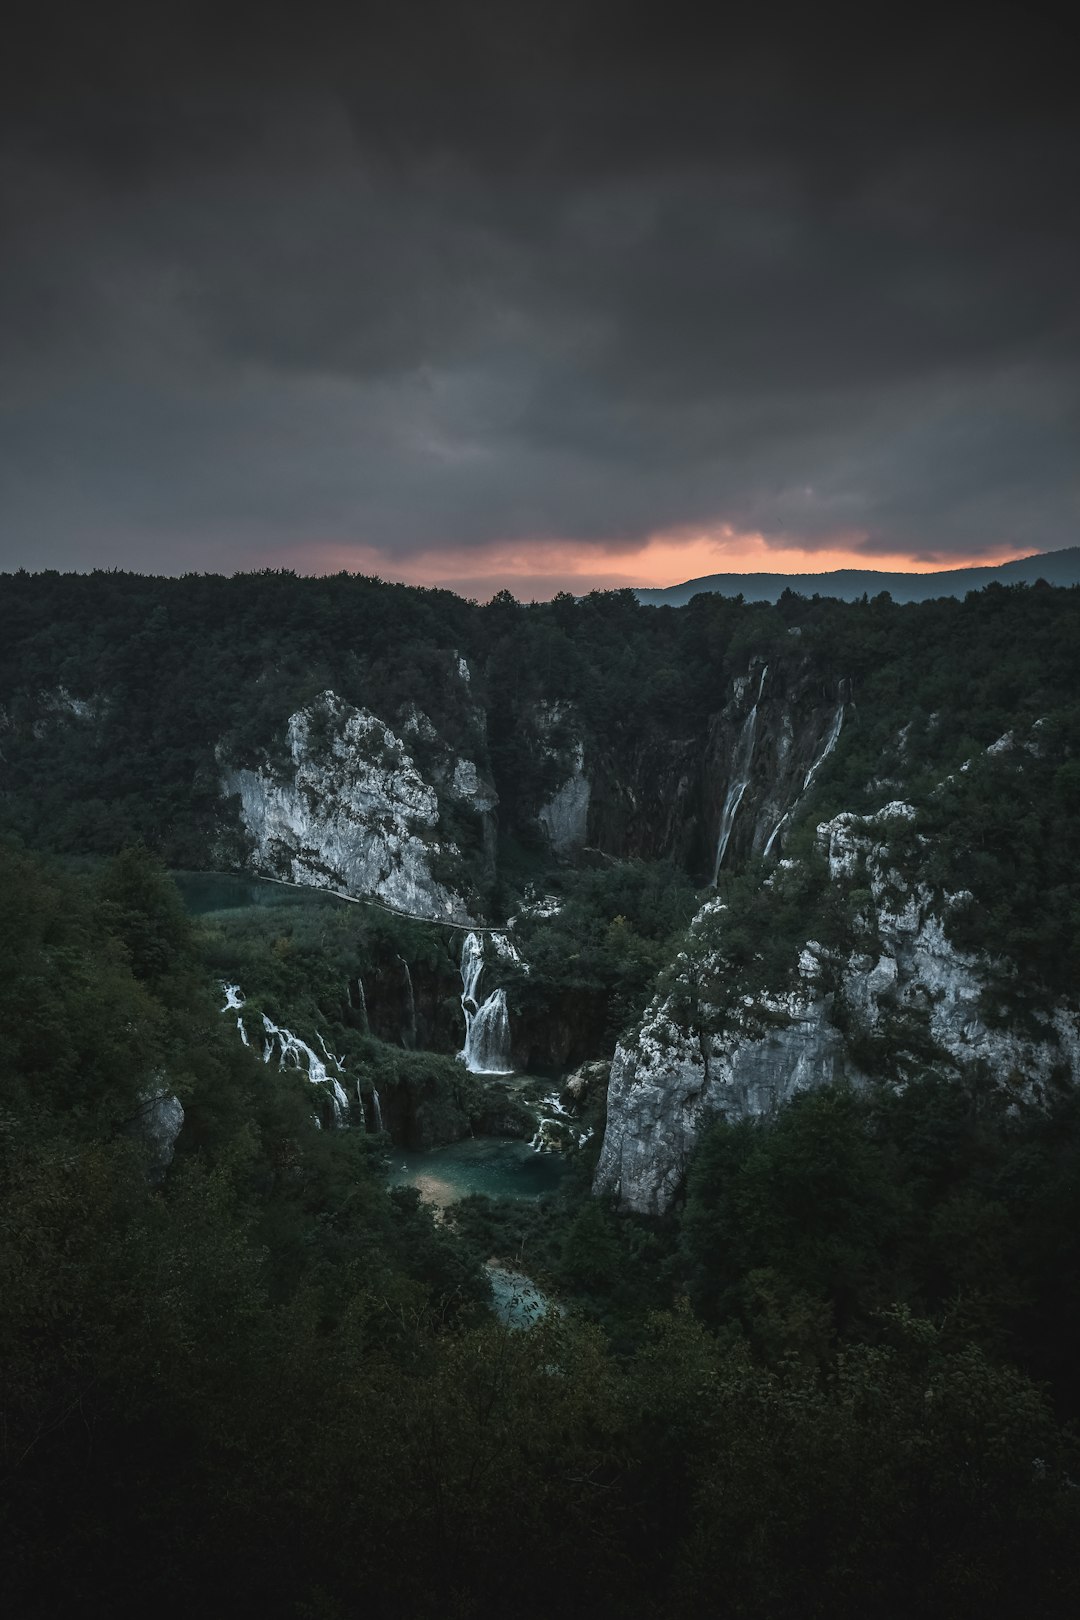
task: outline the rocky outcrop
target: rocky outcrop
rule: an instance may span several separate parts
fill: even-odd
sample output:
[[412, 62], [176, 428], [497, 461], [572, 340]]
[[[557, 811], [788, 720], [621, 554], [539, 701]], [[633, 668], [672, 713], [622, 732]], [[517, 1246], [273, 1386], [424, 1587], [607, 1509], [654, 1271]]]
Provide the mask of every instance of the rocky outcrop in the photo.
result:
[[[896, 801], [866, 819], [844, 814], [820, 825], [817, 836], [834, 884], [844, 884], [853, 899], [853, 949], [840, 951], [806, 939], [783, 983], [732, 994], [732, 968], [725, 949], [726, 907], [716, 899], [699, 911], [663, 992], [656, 996], [635, 1039], [616, 1048], [608, 1091], [608, 1120], [593, 1189], [642, 1214], [659, 1214], [671, 1207], [703, 1124], [716, 1113], [732, 1119], [766, 1115], [797, 1093], [842, 1077], [865, 1084], [867, 1067], [901, 1084], [912, 1071], [933, 1069], [956, 1076], [979, 1071], [1035, 1097], [1053, 1080], [1080, 1075], [1080, 1023], [1075, 1006], [1055, 1007], [1036, 1034], [1010, 1023], [1008, 1008], [987, 1006], [993, 963], [957, 949], [947, 936], [949, 910], [966, 902], [964, 894], [935, 896], [926, 884], [899, 871], [890, 856], [890, 832], [916, 819], [912, 806]], [[765, 882], [778, 890], [798, 874], [787, 860]]]
[[563, 1080], [560, 1100], [563, 1108], [573, 1114], [580, 1113], [586, 1103], [604, 1090], [609, 1079], [611, 1064], [604, 1060], [582, 1063]]
[[[368, 710], [348, 705], [330, 691], [293, 713], [286, 724], [286, 758], [279, 766], [268, 757], [256, 768], [225, 768], [222, 792], [238, 796], [240, 817], [252, 845], [249, 863], [255, 871], [297, 882], [378, 898], [391, 907], [416, 916], [469, 921], [468, 902], [434, 875], [431, 864], [440, 856], [458, 856], [456, 845], [439, 838], [440, 811], [436, 790], [421, 774], [400, 737]], [[479, 797], [479, 783], [464, 770], [461, 794]]]
[[935, 898], [927, 884], [898, 870], [891, 860], [887, 834], [890, 823], [917, 821], [913, 806], [897, 800], [867, 819], [844, 813], [817, 827], [818, 846], [827, 857], [832, 880], [867, 886], [873, 899], [859, 921], [869, 949], [854, 951], [843, 966], [843, 993], [848, 1013], [863, 1037], [887, 1037], [890, 1045], [921, 1027], [938, 1053], [957, 1070], [980, 1064], [1006, 1083], [1039, 1093], [1058, 1075], [1080, 1076], [1080, 1024], [1075, 1007], [1057, 1006], [1047, 1011], [1037, 1036], [1011, 1022], [1007, 1005], [993, 1005], [991, 959], [961, 950], [947, 937], [948, 916], [972, 898], [964, 891]]
[[150, 1086], [142, 1093], [139, 1110], [125, 1126], [125, 1132], [139, 1141], [147, 1149], [149, 1178], [156, 1183], [162, 1180], [174, 1157], [175, 1146], [185, 1121], [185, 1111], [178, 1097], [171, 1093], [167, 1086]]
[[529, 727], [535, 732], [535, 747], [540, 757], [566, 773], [556, 790], [541, 803], [536, 812], [536, 820], [551, 849], [559, 855], [570, 856], [582, 848], [587, 841], [592, 783], [585, 769], [585, 745], [579, 717], [574, 706], [557, 701], [541, 700], [534, 705], [528, 716]]
[[556, 792], [541, 808], [538, 814], [538, 820], [553, 850], [560, 855], [571, 855], [586, 843], [591, 786], [584, 770], [584, 748], [580, 740], [575, 747], [572, 772]]

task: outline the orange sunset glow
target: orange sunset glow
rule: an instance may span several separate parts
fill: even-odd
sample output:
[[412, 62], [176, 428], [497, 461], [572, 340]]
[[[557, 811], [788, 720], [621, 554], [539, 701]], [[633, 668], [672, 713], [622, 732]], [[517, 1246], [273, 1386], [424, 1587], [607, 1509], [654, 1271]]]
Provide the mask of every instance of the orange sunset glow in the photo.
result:
[[1002, 543], [963, 553], [940, 555], [907, 552], [871, 553], [858, 549], [857, 538], [841, 536], [816, 548], [769, 540], [762, 533], [738, 532], [726, 524], [715, 529], [688, 529], [655, 534], [641, 544], [540, 540], [497, 542], [471, 548], [432, 548], [398, 556], [371, 546], [336, 543], [317, 544], [276, 558], [279, 563], [313, 573], [366, 572], [391, 581], [449, 588], [480, 599], [505, 588], [526, 599], [547, 599], [561, 589], [574, 592], [631, 587], [662, 587], [717, 573], [818, 574], [840, 569], [865, 569], [930, 573], [950, 569], [1001, 564], [1031, 554], [1032, 548]]

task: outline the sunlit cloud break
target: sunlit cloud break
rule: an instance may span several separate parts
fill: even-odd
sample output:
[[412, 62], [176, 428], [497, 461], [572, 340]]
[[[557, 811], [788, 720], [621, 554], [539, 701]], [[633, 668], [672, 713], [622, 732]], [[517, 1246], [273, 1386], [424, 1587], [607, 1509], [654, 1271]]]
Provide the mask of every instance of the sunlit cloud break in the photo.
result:
[[810, 546], [790, 539], [776, 540], [757, 532], [739, 532], [727, 523], [710, 528], [689, 528], [654, 534], [640, 543], [541, 539], [452, 548], [430, 546], [402, 556], [362, 543], [316, 542], [249, 557], [248, 566], [288, 566], [307, 573], [359, 572], [402, 583], [444, 587], [481, 600], [504, 588], [525, 599], [547, 599], [560, 591], [662, 587], [717, 573], [817, 574], [845, 568], [930, 573], [954, 568], [996, 565], [1032, 554], [1032, 548], [1001, 543], [964, 553], [866, 552], [864, 536], [841, 535]]

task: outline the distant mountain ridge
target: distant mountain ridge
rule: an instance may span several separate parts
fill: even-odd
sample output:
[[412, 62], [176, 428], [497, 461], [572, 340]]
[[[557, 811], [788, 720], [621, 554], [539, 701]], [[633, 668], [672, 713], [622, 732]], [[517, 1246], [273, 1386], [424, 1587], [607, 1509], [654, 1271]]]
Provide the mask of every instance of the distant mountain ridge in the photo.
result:
[[745, 601], [776, 601], [786, 588], [805, 597], [816, 595], [850, 601], [887, 591], [897, 603], [919, 602], [942, 597], [958, 598], [995, 582], [1003, 585], [1032, 584], [1041, 579], [1055, 586], [1080, 585], [1080, 545], [1016, 560], [997, 566], [984, 566], [922, 573], [851, 569], [801, 574], [761, 573], [727, 573], [710, 575], [663, 588], [640, 588], [634, 593], [641, 604], [681, 606], [700, 593], [716, 593], [729, 596], [742, 595]]

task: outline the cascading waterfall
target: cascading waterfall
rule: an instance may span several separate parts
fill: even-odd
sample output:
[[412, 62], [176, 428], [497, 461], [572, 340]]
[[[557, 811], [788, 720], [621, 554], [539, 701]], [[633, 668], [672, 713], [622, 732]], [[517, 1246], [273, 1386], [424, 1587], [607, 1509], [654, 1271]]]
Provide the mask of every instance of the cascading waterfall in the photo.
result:
[[762, 670], [757, 695], [740, 733], [732, 763], [733, 779], [728, 789], [722, 811], [714, 869], [713, 882], [715, 887], [729, 843], [736, 815], [747, 788], [754, 747], [758, 709], [768, 671], [767, 663]]
[[466, 1064], [471, 1072], [482, 1074], [504, 1074], [512, 1072], [510, 1060], [510, 1026], [505, 991], [497, 988], [485, 1001], [477, 1011], [467, 1032], [466, 1043]]
[[821, 752], [813, 762], [806, 774], [802, 788], [791, 806], [781, 817], [768, 838], [763, 851], [763, 858], [768, 858], [779, 835], [792, 816], [811, 785], [816, 773], [837, 744], [840, 734], [845, 711], [845, 704], [841, 701], [828, 736]]
[[238, 1030], [242, 1041], [245, 1046], [251, 1045], [240, 1012], [245, 1004], [245, 998], [240, 991], [238, 985], [223, 983], [222, 987], [226, 997], [226, 1003], [220, 1012], [236, 1011], [238, 1015], [236, 1021]]
[[[350, 1106], [348, 1096], [339, 1080], [329, 1072], [328, 1064], [333, 1064], [341, 1075], [345, 1073], [344, 1062], [330, 1052], [321, 1033], [315, 1035], [325, 1054], [325, 1062], [304, 1042], [289, 1030], [278, 1027], [263, 1013], [262, 1020], [264, 1031], [263, 1061], [268, 1064], [277, 1051], [279, 1055], [279, 1066], [283, 1068], [292, 1066], [306, 1071], [311, 1082], [326, 1088], [330, 1095], [335, 1125], [346, 1129], [350, 1123]], [[243, 1043], [251, 1046], [241, 1015], [246, 999], [237, 985], [222, 982], [226, 1000], [221, 1012], [237, 1012], [237, 1027]], [[313, 1116], [314, 1122], [321, 1126], [318, 1116]]]
[[463, 989], [461, 1000], [466, 1030], [464, 1047], [459, 1055], [470, 1072], [480, 1074], [504, 1074], [512, 1072], [510, 1057], [510, 1024], [504, 989], [498, 989], [492, 992], [483, 1003], [479, 1004], [479, 987], [484, 965], [483, 941], [476, 933], [469, 933], [464, 940], [461, 961], [461, 974]]
[[473, 1004], [471, 1010], [475, 1011], [478, 999], [479, 982], [483, 971], [484, 961], [483, 942], [477, 934], [470, 932], [466, 937], [463, 944], [460, 968], [463, 987], [462, 1004], [468, 1018], [470, 1010], [466, 1005], [467, 1001]]
[[[349, 1099], [339, 1080], [330, 1074], [327, 1064], [304, 1042], [292, 1032], [276, 1025], [264, 1013], [262, 1019], [267, 1038], [268, 1053], [264, 1053], [264, 1060], [268, 1062], [276, 1043], [279, 1049], [279, 1064], [283, 1069], [290, 1066], [306, 1071], [311, 1082], [326, 1087], [330, 1093], [335, 1125], [343, 1128], [349, 1125]], [[330, 1061], [337, 1063], [331, 1056]]]
[[316, 1037], [323, 1051], [324, 1056], [328, 1062], [333, 1063], [340, 1073], [344, 1073], [344, 1064], [343, 1059], [337, 1057], [331, 1053], [327, 1046], [324, 1038], [320, 1032], [316, 1032]]
[[803, 790], [804, 795], [810, 787], [814, 778], [821, 766], [834, 749], [838, 741], [840, 734], [845, 711], [845, 704], [840, 702], [830, 733], [821, 753], [811, 766], [804, 781]]
[[537, 1128], [529, 1144], [533, 1152], [562, 1151], [567, 1142], [574, 1146], [581, 1146], [590, 1139], [593, 1133], [592, 1127], [582, 1128], [576, 1124], [574, 1112], [563, 1105], [560, 1094], [556, 1089], [540, 1099], [536, 1108], [549, 1111], [537, 1114]]
[[[264, 1062], [269, 1063], [277, 1049], [279, 1054], [279, 1068], [293, 1067], [306, 1071], [311, 1082], [325, 1087], [329, 1090], [335, 1125], [346, 1129], [350, 1122], [350, 1107], [347, 1094], [339, 1080], [330, 1073], [326, 1063], [304, 1042], [292, 1032], [276, 1025], [263, 1013], [262, 1019], [266, 1040], [264, 1046]], [[329, 1053], [321, 1036], [317, 1036], [328, 1059], [343, 1072], [341, 1062]]]
[[378, 1133], [384, 1132], [384, 1127], [379, 1092], [373, 1085], [372, 1090], [374, 1121], [374, 1130]]

